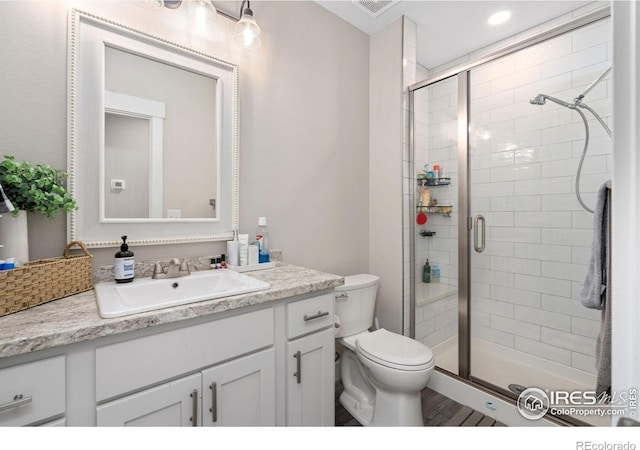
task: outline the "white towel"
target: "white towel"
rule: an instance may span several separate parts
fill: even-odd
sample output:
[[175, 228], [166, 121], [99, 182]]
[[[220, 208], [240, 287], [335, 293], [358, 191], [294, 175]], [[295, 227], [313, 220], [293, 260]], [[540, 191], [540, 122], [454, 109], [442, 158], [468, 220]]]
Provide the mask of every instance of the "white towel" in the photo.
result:
[[594, 209], [594, 231], [587, 271], [585, 278], [581, 285], [579, 297], [583, 305], [588, 308], [600, 310], [603, 309], [606, 295], [607, 281], [607, 271], [608, 257], [610, 249], [608, 248], [609, 222], [608, 193], [610, 182], [607, 182], [600, 187], [597, 194], [596, 205]]
[[1, 185], [0, 186], [0, 213], [6, 213], [11, 212], [15, 209], [10, 200], [5, 194], [3, 189]]

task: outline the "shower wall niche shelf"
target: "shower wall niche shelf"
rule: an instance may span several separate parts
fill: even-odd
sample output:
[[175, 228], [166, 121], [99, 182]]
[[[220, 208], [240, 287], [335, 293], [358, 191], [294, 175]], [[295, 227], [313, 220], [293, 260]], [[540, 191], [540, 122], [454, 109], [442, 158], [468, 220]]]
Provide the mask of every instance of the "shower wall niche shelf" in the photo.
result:
[[[443, 216], [450, 217], [452, 210], [452, 206], [448, 205], [434, 205], [430, 206], [418, 205], [416, 207], [418, 212], [442, 214]], [[449, 186], [451, 182], [451, 178], [432, 178], [418, 177], [417, 180], [418, 185], [425, 187], [432, 187]]]
[[439, 186], [448, 185], [452, 182], [450, 178], [426, 178], [422, 177], [424, 178], [418, 178], [417, 180], [419, 184], [426, 186]]
[[450, 205], [436, 205], [434, 206], [416, 206], [418, 212], [430, 213], [434, 213], [441, 214], [445, 216], [450, 217], [451, 212], [453, 207]]

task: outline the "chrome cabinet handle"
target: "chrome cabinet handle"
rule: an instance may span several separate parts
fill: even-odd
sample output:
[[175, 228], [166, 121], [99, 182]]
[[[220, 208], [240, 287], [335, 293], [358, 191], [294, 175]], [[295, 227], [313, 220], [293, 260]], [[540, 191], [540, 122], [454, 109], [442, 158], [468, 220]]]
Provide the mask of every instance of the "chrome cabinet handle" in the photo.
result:
[[296, 364], [296, 372], [293, 374], [296, 378], [297, 383], [300, 384], [301, 382], [301, 351], [297, 351], [293, 356], [297, 359]]
[[214, 381], [210, 386], [210, 388], [212, 391], [212, 408], [210, 408], [210, 412], [212, 413], [212, 422], [217, 422], [217, 385]]
[[303, 317], [304, 321], [308, 321], [316, 319], [330, 315], [329, 314], [328, 310], [327, 312], [317, 311], [319, 312], [315, 314], [310, 316], [306, 315]]
[[349, 297], [347, 293], [346, 292], [342, 292], [338, 294], [335, 294], [335, 299], [338, 300], [343, 300], [348, 298]]
[[[485, 250], [486, 237], [486, 222], [484, 217], [479, 213], [474, 219], [474, 248], [476, 252], [481, 253]], [[480, 221], [482, 224], [482, 231], [481, 235], [482, 239], [482, 243], [480, 246], [478, 240], [478, 234]]]
[[0, 405], [0, 413], [6, 411], [32, 403], [32, 396], [25, 396], [22, 394], [18, 394], [14, 396], [13, 400], [7, 403]]
[[192, 416], [190, 419], [191, 423], [192, 421], [192, 426], [197, 427], [198, 425], [198, 390], [194, 389], [190, 395], [192, 399]]

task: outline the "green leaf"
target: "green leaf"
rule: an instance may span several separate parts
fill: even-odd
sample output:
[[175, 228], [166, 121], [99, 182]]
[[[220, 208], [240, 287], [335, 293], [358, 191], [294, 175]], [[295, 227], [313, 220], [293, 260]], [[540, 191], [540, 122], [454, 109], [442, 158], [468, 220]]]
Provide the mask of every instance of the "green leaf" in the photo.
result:
[[0, 182], [6, 195], [17, 208], [11, 215], [17, 216], [19, 209], [23, 210], [40, 213], [49, 218], [53, 218], [59, 210], [69, 211], [78, 209], [76, 202], [66, 190], [64, 184], [67, 174], [48, 165], [33, 165], [27, 162], [17, 163], [13, 155], [4, 155], [4, 159], [0, 163]]

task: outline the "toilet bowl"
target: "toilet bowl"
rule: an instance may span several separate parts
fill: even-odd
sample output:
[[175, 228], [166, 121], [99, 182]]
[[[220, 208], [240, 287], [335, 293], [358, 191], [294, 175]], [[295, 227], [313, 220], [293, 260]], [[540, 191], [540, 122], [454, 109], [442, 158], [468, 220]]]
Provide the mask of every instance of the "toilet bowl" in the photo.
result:
[[341, 374], [344, 390], [340, 397], [340, 402], [351, 415], [364, 426], [423, 426], [421, 399], [421, 392], [427, 384], [436, 365], [431, 350], [421, 343], [407, 337], [382, 329], [371, 331], [367, 330], [373, 324], [373, 313], [378, 277], [371, 275], [356, 275], [345, 278], [345, 285], [336, 289], [336, 314], [340, 320], [340, 330], [337, 335], [338, 342], [344, 347], [341, 362]]

